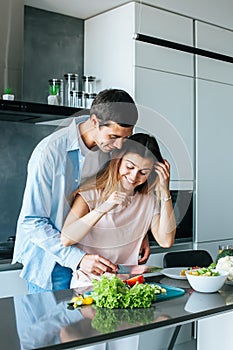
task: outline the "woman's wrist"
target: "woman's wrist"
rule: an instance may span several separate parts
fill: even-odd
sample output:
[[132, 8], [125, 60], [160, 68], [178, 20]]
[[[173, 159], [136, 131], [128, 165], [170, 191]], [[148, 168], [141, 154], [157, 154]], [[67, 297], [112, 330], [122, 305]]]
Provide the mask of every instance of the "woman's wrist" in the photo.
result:
[[164, 202], [166, 202], [172, 199], [171, 195], [166, 197], [161, 197], [161, 200]]
[[109, 205], [109, 204], [105, 202], [103, 203], [98, 207], [94, 209], [95, 211], [103, 215], [105, 214], [110, 210]]
[[100, 208], [102, 207], [97, 207], [99, 208], [96, 208], [93, 210], [99, 214], [104, 215], [106, 212], [102, 209]]
[[162, 193], [161, 194], [161, 201], [166, 202], [172, 199], [171, 195], [169, 191], [166, 192]]

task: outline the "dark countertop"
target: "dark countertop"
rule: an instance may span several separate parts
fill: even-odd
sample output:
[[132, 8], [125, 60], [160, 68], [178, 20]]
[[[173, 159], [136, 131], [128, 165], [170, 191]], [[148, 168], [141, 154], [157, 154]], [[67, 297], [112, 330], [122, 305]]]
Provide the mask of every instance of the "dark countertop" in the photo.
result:
[[0, 271], [4, 271], [15, 270], [22, 269], [22, 264], [19, 263], [11, 264], [11, 261], [13, 260], [9, 259], [4, 259], [0, 260]]
[[[207, 294], [194, 292], [190, 287], [186, 280], [173, 280], [163, 276], [148, 277], [149, 281], [160, 282], [167, 285], [183, 288], [185, 289], [185, 294], [177, 298], [159, 302], [155, 302], [151, 308], [147, 309], [120, 310], [96, 309], [94, 305], [84, 306], [79, 309], [71, 310], [67, 309], [67, 303], [75, 294], [75, 290], [70, 290], [30, 295], [12, 297], [0, 299], [0, 324], [1, 350], [52, 349], [67, 349], [72, 347], [89, 345], [99, 341], [105, 341], [115, 338], [129, 335], [148, 330], [186, 323], [205, 317], [224, 312], [233, 310], [233, 286], [225, 285], [222, 290], [217, 293]], [[84, 292], [77, 289], [76, 292]]]

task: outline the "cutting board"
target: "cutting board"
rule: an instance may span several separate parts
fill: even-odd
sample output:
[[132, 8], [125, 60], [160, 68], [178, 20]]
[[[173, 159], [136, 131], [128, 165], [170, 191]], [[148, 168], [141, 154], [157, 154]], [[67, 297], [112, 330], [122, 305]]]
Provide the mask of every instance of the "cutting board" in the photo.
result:
[[150, 282], [147, 284], [152, 284], [161, 286], [161, 287], [166, 289], [166, 293], [161, 293], [163, 294], [156, 295], [156, 302], [162, 301], [174, 298], [181, 296], [185, 294], [185, 290], [180, 288], [170, 286], [158, 283]]

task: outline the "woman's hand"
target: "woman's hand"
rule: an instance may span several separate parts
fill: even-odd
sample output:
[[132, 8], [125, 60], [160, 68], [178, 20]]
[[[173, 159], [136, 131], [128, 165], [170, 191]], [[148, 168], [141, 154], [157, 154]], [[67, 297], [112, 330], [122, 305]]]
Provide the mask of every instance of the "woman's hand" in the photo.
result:
[[165, 197], [167, 193], [169, 193], [170, 174], [170, 165], [167, 160], [164, 159], [164, 163], [158, 162], [156, 162], [154, 166], [155, 170], [159, 177], [161, 193], [165, 195]]
[[109, 197], [106, 201], [97, 208], [96, 207], [96, 211], [103, 213], [106, 213], [114, 208], [118, 205], [121, 205], [123, 208], [124, 206], [126, 207], [128, 203], [128, 197], [126, 193], [125, 192], [115, 191], [109, 196]]
[[139, 266], [141, 264], [145, 264], [147, 261], [150, 255], [150, 246], [149, 244], [148, 233], [144, 238], [141, 245], [139, 253], [140, 257], [140, 258], [138, 261]]

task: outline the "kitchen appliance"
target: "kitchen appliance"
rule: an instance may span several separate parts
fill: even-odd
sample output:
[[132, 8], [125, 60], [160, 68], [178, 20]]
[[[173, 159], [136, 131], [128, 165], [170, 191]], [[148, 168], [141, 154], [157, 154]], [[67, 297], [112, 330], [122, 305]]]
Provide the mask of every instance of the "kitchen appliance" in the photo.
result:
[[0, 121], [14, 122], [33, 123], [40, 123], [44, 122], [62, 120], [71, 116], [76, 113], [79, 113], [79, 115], [88, 115], [89, 111], [84, 110], [81, 108], [77, 108], [61, 106], [52, 105], [36, 103], [19, 101], [9, 101], [0, 99]]
[[7, 241], [0, 242], [0, 260], [8, 259], [12, 259], [13, 255], [15, 239], [15, 236], [9, 236]]
[[[178, 243], [192, 241], [193, 235], [193, 192], [190, 190], [171, 190], [170, 192], [171, 194], [173, 207], [176, 220], [177, 226], [176, 230], [175, 243]], [[152, 246], [157, 244], [150, 230], [148, 233], [150, 246]]]

